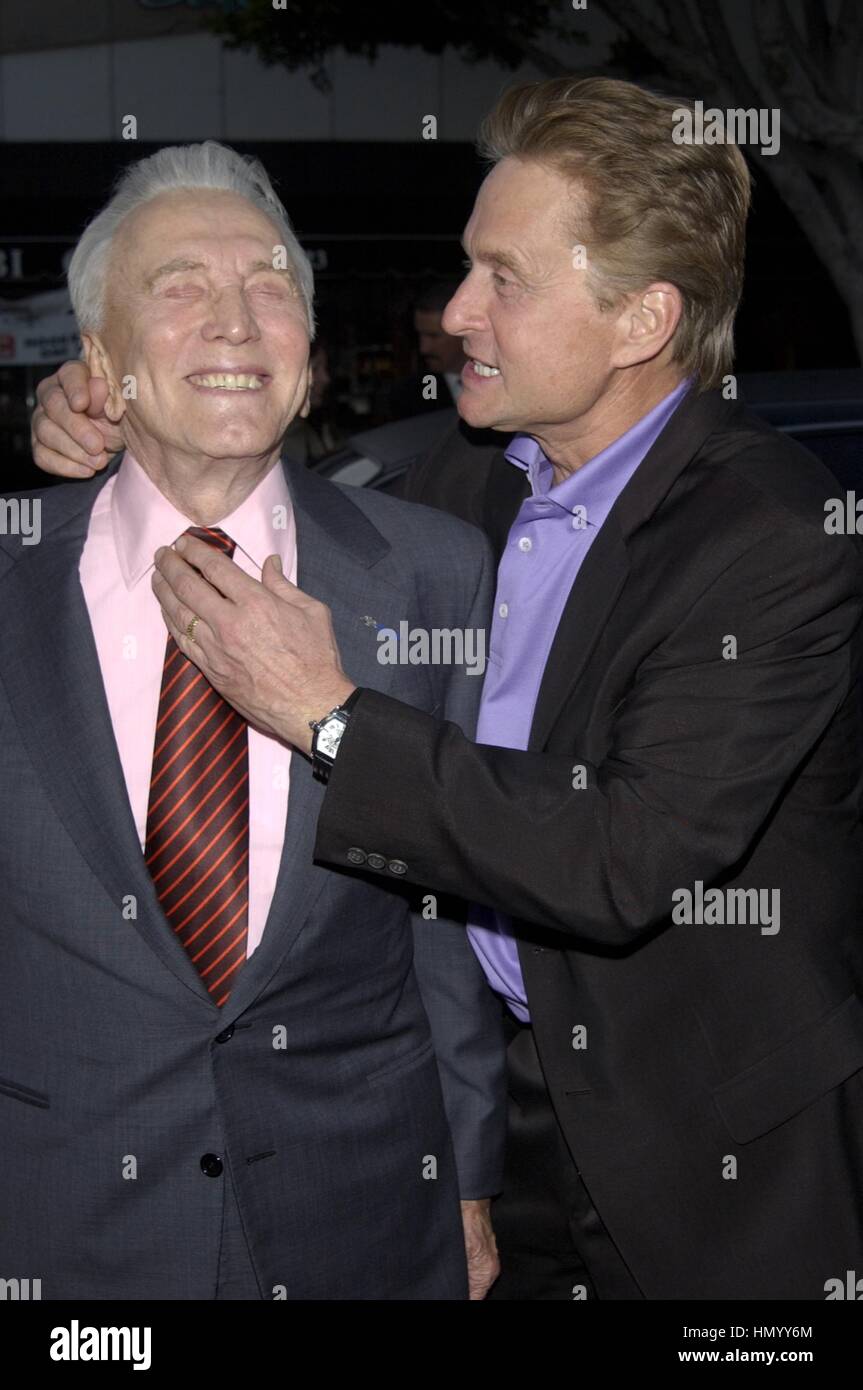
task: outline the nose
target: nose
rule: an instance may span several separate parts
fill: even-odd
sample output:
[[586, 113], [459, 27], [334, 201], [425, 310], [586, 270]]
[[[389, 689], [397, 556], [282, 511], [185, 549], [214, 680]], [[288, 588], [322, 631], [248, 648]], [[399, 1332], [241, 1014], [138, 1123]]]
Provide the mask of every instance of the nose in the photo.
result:
[[442, 317], [442, 327], [448, 335], [459, 337], [482, 328], [485, 323], [485, 317], [472, 271], [463, 281], [447, 304]]
[[250, 306], [241, 286], [237, 285], [223, 286], [213, 298], [211, 312], [203, 330], [203, 336], [207, 339], [223, 338], [232, 343], [242, 343], [259, 337], [260, 333]]

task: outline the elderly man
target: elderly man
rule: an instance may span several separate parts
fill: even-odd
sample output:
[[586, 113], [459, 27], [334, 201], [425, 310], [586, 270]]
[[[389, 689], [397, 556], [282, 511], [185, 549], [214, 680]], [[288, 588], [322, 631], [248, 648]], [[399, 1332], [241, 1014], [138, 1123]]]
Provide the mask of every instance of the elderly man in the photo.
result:
[[[452, 723], [369, 688], [344, 660], [358, 690], [318, 819], [315, 858], [339, 866], [372, 845], [404, 861], [407, 878], [472, 898], [471, 942], [510, 1013], [510, 1128], [505, 1191], [493, 1210], [503, 1270], [492, 1296], [570, 1299], [821, 1299], [862, 1263], [863, 1109], [861, 734], [856, 691], [863, 580], [856, 540], [824, 532], [824, 500], [836, 486], [815, 459], [753, 418], [735, 399], [731, 331], [742, 284], [749, 173], [734, 146], [676, 143], [678, 104], [618, 81], [560, 79], [507, 93], [486, 123], [482, 148], [492, 162], [464, 234], [469, 270], [443, 318], [468, 355], [458, 410], [466, 423], [516, 435], [505, 456], [451, 438], [417, 473], [409, 492], [486, 527], [502, 553], [477, 744]], [[342, 670], [320, 612], [310, 641], [306, 597], [284, 581], [276, 614], [249, 596], [247, 641], [209, 648], [200, 666], [241, 709], [258, 700], [282, 738], [307, 747], [305, 690], [314, 683], [321, 710], [341, 694]], [[212, 628], [236, 616], [175, 558], [164, 569], [163, 604], [177, 627], [202, 610]], [[60, 431], [85, 435], [52, 384], [36, 430], [50, 450], [77, 453]], [[210, 577], [217, 588], [228, 563], [214, 556]]]
[[[465, 1299], [468, 1243], [472, 1297], [481, 1297], [497, 1270], [486, 1206], [500, 1186], [505, 1116], [500, 1011], [459, 924], [410, 887], [397, 856], [362, 855], [370, 874], [312, 866], [314, 828], [355, 679], [470, 729], [480, 683], [467, 668], [380, 664], [378, 632], [409, 613], [415, 625], [481, 629], [490, 595], [486, 543], [469, 525], [389, 498], [343, 491], [279, 460], [286, 428], [308, 405], [312, 274], [262, 166], [212, 142], [163, 150], [127, 169], [113, 198], [82, 234], [68, 273], [87, 360], [125, 449], [106, 479], [44, 493], [41, 546], [4, 536], [0, 558], [3, 896], [0, 924], [0, 1106], [4, 1107], [0, 1242], [4, 1278], [38, 1275], [45, 1299]], [[311, 761], [280, 740], [256, 700], [238, 714], [195, 664], [226, 640], [201, 613], [165, 628], [159, 603], [178, 580], [170, 555], [188, 576], [224, 560], [216, 579], [239, 653], [252, 628], [265, 645], [288, 580], [303, 587], [308, 641], [324, 626], [351, 670], [326, 711], [309, 683], [304, 714], [319, 725]], [[154, 553], [171, 579], [153, 575]]]

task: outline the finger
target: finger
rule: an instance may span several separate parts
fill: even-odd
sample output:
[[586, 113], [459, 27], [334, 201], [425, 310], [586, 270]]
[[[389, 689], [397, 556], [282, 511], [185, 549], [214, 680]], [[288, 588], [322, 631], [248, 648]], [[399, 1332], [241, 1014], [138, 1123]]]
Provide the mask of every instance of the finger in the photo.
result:
[[203, 671], [209, 668], [209, 653], [213, 650], [209, 645], [213, 639], [213, 634], [205, 623], [200, 619], [195, 625], [193, 639], [188, 634], [188, 628], [194, 615], [189, 611], [179, 610], [179, 621], [162, 606], [162, 615], [168, 632], [184, 655]]
[[[281, 556], [274, 553], [266, 557], [261, 573], [261, 582], [269, 591], [280, 597], [283, 593], [283, 587], [286, 581], [283, 572]], [[291, 601], [290, 589], [283, 595]]]
[[300, 608], [309, 606], [319, 601], [307, 594], [288, 579], [284, 574], [281, 568], [281, 558], [276, 555], [267, 556], [262, 573], [262, 582], [267, 589], [277, 594], [279, 598]]
[[[97, 456], [105, 450], [105, 441], [98, 425], [83, 414], [75, 411], [70, 407], [63, 391], [58, 387], [43, 396], [41, 404], [45, 415], [64, 434], [69, 437], [70, 446], [75, 443], [86, 453]], [[56, 438], [52, 444], [56, 448]], [[41, 438], [41, 421], [39, 428]]]
[[104, 418], [104, 408], [108, 398], [110, 388], [108, 383], [104, 378], [91, 377], [89, 391], [90, 403], [87, 409], [88, 416], [94, 419]]
[[161, 604], [165, 608], [177, 627], [184, 627], [182, 613], [187, 612], [186, 625], [191, 616], [197, 616], [208, 623], [214, 632], [218, 630], [220, 619], [226, 616], [229, 611], [229, 602], [216, 589], [179, 555], [169, 547], [162, 547], [156, 553], [153, 588]]
[[203, 649], [199, 640], [206, 635], [208, 639], [212, 634], [204, 621], [199, 616], [194, 628], [194, 638], [189, 637], [188, 630], [193, 618], [197, 615], [180, 603], [162, 578], [155, 571], [152, 580], [152, 588], [158, 599], [162, 615], [167, 631], [186, 655], [193, 657], [192, 648], [197, 644], [201, 649], [198, 655], [199, 661], [203, 659]]
[[182, 535], [175, 541], [174, 551], [203, 575], [208, 582], [226, 598], [235, 603], [261, 587], [259, 583], [243, 571], [222, 551], [194, 536]]
[[60, 386], [58, 373], [54, 373], [49, 376], [42, 379], [36, 384], [36, 397], [40, 405], [44, 405], [44, 402], [47, 396], [58, 389], [62, 389]]
[[63, 363], [56, 374], [60, 387], [66, 398], [67, 402], [73, 410], [82, 411], [86, 410], [90, 400], [90, 386], [91, 376], [88, 366], [84, 361], [77, 359]]
[[[100, 433], [81, 416], [73, 416], [72, 421], [75, 432], [74, 436], [62, 425], [53, 420], [43, 411], [38, 411], [34, 417], [32, 430], [34, 445], [40, 445], [72, 463], [87, 465], [92, 468], [96, 467], [99, 459], [107, 462], [108, 456]], [[93, 443], [92, 449], [87, 446]]]
[[67, 456], [33, 443], [32, 448], [33, 457], [36, 464], [41, 470], [56, 476], [71, 478], [91, 478], [103, 465], [98, 463], [91, 466], [75, 463], [69, 460]]

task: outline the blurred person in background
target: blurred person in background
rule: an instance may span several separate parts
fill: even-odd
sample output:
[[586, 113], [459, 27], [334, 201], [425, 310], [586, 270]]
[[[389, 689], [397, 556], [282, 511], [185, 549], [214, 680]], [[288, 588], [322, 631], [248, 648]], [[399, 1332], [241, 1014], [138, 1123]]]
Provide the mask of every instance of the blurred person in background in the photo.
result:
[[442, 321], [445, 308], [458, 286], [457, 279], [440, 279], [429, 284], [416, 299], [413, 308], [413, 324], [417, 339], [417, 348], [422, 361], [422, 370], [394, 383], [385, 395], [384, 416], [393, 420], [407, 418], [429, 411], [451, 409], [457, 401], [462, 389], [461, 373], [466, 361], [461, 340], [444, 329]]
[[337, 419], [330, 400], [331, 375], [328, 344], [319, 334], [311, 348], [310, 363], [310, 381], [307, 416], [296, 416], [287, 430], [283, 444], [283, 456], [310, 466], [333, 453], [342, 446], [346, 436]]

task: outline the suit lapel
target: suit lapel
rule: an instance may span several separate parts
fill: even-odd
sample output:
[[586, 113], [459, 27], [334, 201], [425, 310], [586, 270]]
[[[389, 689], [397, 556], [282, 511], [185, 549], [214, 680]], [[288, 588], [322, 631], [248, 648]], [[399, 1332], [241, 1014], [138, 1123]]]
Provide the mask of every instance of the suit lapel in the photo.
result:
[[586, 555], [569, 595], [550, 650], [535, 707], [528, 747], [530, 751], [541, 751], [545, 746], [549, 735], [572, 690], [576, 687], [593, 649], [614, 608], [629, 571], [629, 558], [619, 527], [619, 522], [612, 509]]
[[[365, 619], [396, 628], [405, 611], [406, 595], [372, 572], [374, 565], [391, 550], [389, 544], [343, 492], [309, 472], [305, 465], [282, 460], [292, 497], [297, 532], [299, 589], [329, 605], [344, 670], [359, 684], [385, 692], [392, 682], [393, 666], [379, 664], [375, 628]], [[325, 789], [312, 775], [310, 760], [295, 751], [291, 757], [288, 813], [279, 873], [262, 940], [241, 971], [224, 1011], [226, 1017], [239, 1015], [264, 988], [302, 931], [331, 871], [314, 866], [312, 857], [318, 816]]]
[[634, 532], [653, 514], [685, 467], [699, 451], [708, 435], [720, 426], [732, 422], [742, 407], [724, 399], [717, 389], [698, 394], [688, 393], [617, 499], [581, 567], [566, 602], [545, 669], [536, 704], [528, 747], [532, 751], [543, 750], [556, 722], [581, 677], [593, 649], [614, 608], [629, 573], [629, 541]]
[[504, 451], [500, 449], [489, 463], [489, 479], [483, 502], [481, 526], [491, 542], [498, 563], [505, 548], [510, 530], [524, 500], [532, 494], [527, 473], [507, 460]]
[[3, 581], [3, 681], [25, 745], [66, 830], [116, 906], [118, 931], [136, 929], [163, 963], [190, 992], [211, 1003], [201, 978], [164, 916], [142, 854], [129, 801], [102, 680], [97, 650], [79, 577], [78, 566], [95, 497], [107, 479], [102, 476], [97, 485], [79, 484], [47, 493], [43, 500], [44, 521], [42, 542], [23, 554]]

